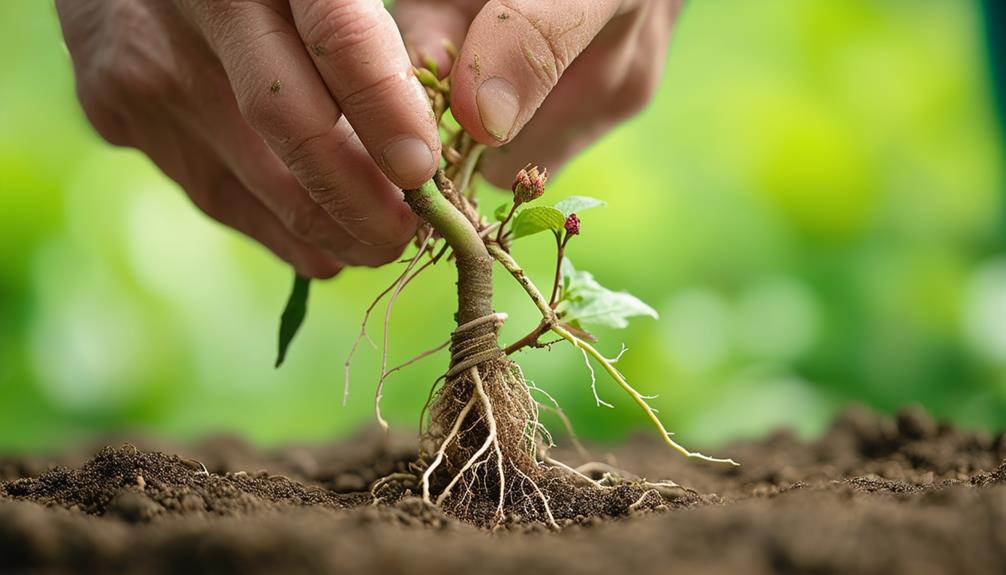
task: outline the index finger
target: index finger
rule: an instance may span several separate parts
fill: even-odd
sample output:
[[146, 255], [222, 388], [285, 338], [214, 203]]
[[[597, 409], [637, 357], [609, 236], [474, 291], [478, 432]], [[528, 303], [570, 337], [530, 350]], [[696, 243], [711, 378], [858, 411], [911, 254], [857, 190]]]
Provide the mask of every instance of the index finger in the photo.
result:
[[412, 73], [412, 66], [396, 24], [380, 0], [290, 0], [296, 26], [328, 88], [371, 156], [394, 183], [403, 188], [414, 188], [431, 178], [439, 162], [440, 146], [439, 133], [426, 92]]

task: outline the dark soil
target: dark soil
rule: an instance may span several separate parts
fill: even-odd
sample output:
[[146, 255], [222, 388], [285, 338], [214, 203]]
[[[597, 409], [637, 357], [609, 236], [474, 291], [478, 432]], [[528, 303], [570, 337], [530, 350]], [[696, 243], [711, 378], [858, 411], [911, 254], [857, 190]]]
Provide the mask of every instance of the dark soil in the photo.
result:
[[[266, 454], [237, 439], [219, 438], [186, 449], [147, 439], [78, 455], [0, 458], [0, 572], [105, 572], [148, 573], [230, 572], [293, 573], [606, 573], [914, 573], [1006, 573], [1006, 440], [937, 424], [919, 410], [905, 410], [894, 419], [853, 408], [840, 417], [821, 440], [804, 444], [783, 431], [764, 441], [736, 444], [719, 452], [743, 462], [740, 469], [688, 461], [667, 450], [656, 438], [642, 436], [616, 449], [617, 465], [653, 480], [669, 478], [698, 492], [671, 488], [627, 516], [574, 518], [560, 533], [549, 533], [542, 525], [513, 524], [493, 534], [455, 521], [410, 496], [388, 505], [373, 506], [367, 488], [376, 479], [405, 468], [415, 455], [410, 437], [388, 442], [365, 436], [339, 445], [291, 447]], [[568, 463], [584, 463], [570, 453], [557, 452]]]

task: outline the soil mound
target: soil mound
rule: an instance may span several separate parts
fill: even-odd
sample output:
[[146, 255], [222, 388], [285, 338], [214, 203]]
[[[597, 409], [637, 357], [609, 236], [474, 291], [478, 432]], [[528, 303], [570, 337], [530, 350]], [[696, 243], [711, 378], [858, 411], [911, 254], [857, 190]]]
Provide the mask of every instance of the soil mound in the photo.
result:
[[[786, 432], [717, 450], [742, 462], [739, 469], [680, 460], [656, 439], [641, 434], [602, 458], [607, 463], [583, 468], [595, 479], [620, 467], [652, 480], [672, 479], [688, 489], [666, 489], [625, 516], [587, 514], [565, 522], [563, 531], [552, 533], [542, 524], [513, 523], [493, 534], [459, 522], [407, 494], [392, 504], [372, 505], [369, 484], [388, 474], [407, 470], [416, 455], [408, 437], [389, 442], [370, 435], [332, 446], [294, 446], [265, 453], [235, 438], [217, 438], [192, 446], [178, 446], [148, 438], [130, 444], [49, 456], [25, 455], [0, 458], [0, 572], [77, 572], [166, 573], [197, 571], [256, 573], [470, 573], [475, 567], [482, 573], [664, 573], [681, 570], [698, 573], [1006, 573], [1006, 437], [960, 430], [934, 421], [919, 409], [905, 409], [892, 419], [857, 407], [844, 412], [819, 440], [805, 444]], [[564, 461], [578, 463], [574, 454], [559, 452]]]

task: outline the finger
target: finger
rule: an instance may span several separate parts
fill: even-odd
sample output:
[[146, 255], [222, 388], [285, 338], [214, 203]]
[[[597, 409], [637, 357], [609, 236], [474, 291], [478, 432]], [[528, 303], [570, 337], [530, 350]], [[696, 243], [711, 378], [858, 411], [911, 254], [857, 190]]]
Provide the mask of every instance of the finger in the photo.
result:
[[438, 165], [440, 150], [439, 133], [426, 92], [412, 73], [412, 67], [396, 24], [380, 0], [290, 0], [296, 25], [330, 91], [374, 160], [394, 183], [403, 188], [415, 188], [431, 178]]
[[472, 23], [452, 75], [452, 111], [459, 122], [478, 142], [497, 146], [511, 140], [530, 119], [557, 83], [565, 70], [620, 8], [621, 0], [554, 0], [547, 2], [532, 0], [491, 0]]
[[207, 215], [225, 225], [241, 232], [268, 248], [279, 257], [293, 266], [301, 276], [316, 278], [327, 278], [335, 276], [344, 266], [335, 259], [293, 235], [273, 213], [244, 188], [237, 178], [225, 173], [212, 188], [201, 194], [190, 195], [196, 205]]
[[[376, 266], [395, 260], [415, 233], [416, 223], [411, 210], [403, 207], [400, 190], [386, 179], [351, 132], [344, 118], [337, 121], [337, 137], [329, 138], [329, 145], [336, 145], [317, 166], [301, 165], [312, 160], [311, 156], [293, 152], [289, 158], [294, 169], [310, 175], [308, 183], [315, 186], [309, 195], [289, 169], [242, 118], [225, 79], [214, 78], [214, 74], [202, 74], [199, 84], [206, 90], [214, 82], [221, 84], [215, 92], [197, 96], [198, 105], [190, 104], [175, 114], [178, 121], [203, 138], [243, 185], [272, 210], [294, 235], [333, 254], [346, 264]], [[382, 214], [401, 218], [394, 227], [401, 231], [398, 241], [379, 246], [361, 243], [334, 219], [365, 221], [370, 215], [366, 209], [375, 209]], [[385, 190], [373, 197], [386, 204], [354, 201], [360, 189]]]
[[[207, 75], [205, 85], [194, 81], [192, 91], [207, 90], [205, 94], [196, 95], [199, 105], [192, 108], [210, 110], [207, 126], [249, 124], [258, 137], [248, 131], [226, 142], [230, 130], [220, 129], [220, 141], [230, 156], [245, 148], [254, 149], [260, 136], [305, 190], [327, 194], [336, 193], [346, 194], [327, 211], [346, 231], [359, 241], [379, 248], [402, 246], [415, 230], [415, 217], [401, 199], [401, 191], [388, 180], [376, 181], [373, 175], [381, 173], [372, 160], [348, 167], [339, 173], [323, 168], [338, 154], [344, 139], [340, 111], [309, 57], [293, 24], [288, 4], [274, 0], [220, 3], [184, 0], [183, 7], [201, 30], [223, 66], [229, 85], [212, 89], [220, 80]], [[322, 233], [322, 228], [305, 230], [304, 190], [288, 185], [274, 186], [251, 186], [263, 201], [294, 230]], [[260, 161], [275, 172], [277, 162], [261, 152], [241, 156], [247, 160], [235, 172], [245, 175]]]
[[435, 63], [440, 77], [445, 77], [450, 74], [453, 60], [446, 46], [458, 47], [462, 45], [470, 23], [484, 5], [486, 0], [455, 0], [447, 2], [440, 0], [399, 0], [394, 7], [393, 14], [400, 30], [408, 52], [415, 66], [425, 66], [428, 58]]
[[279, 219], [245, 188], [198, 138], [179, 128], [177, 123], [167, 122], [162, 118], [141, 117], [134, 114], [131, 119], [130, 143], [145, 153], [169, 177], [180, 185], [199, 208], [210, 217], [241, 232], [262, 244], [306, 277], [323, 278], [332, 277], [342, 269], [340, 262], [290, 233]]
[[[663, 2], [651, 3], [613, 19], [582, 54], [574, 61], [533, 118], [504, 150], [493, 150], [484, 158], [483, 175], [497, 186], [509, 186], [517, 170], [531, 162], [548, 167], [552, 171], [558, 171], [566, 162], [618, 124], [643, 109], [657, 89], [664, 67], [674, 19], [669, 15]], [[589, 92], [590, 98], [582, 97]]]

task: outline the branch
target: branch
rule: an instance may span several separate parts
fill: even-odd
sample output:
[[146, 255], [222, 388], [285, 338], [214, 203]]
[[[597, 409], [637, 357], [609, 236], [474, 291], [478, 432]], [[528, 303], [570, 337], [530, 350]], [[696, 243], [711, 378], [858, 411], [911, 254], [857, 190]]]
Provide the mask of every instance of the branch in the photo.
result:
[[665, 443], [688, 458], [694, 458], [717, 463], [738, 464], [731, 459], [714, 458], [688, 450], [673, 440], [670, 434], [642, 395], [631, 386], [613, 364], [592, 346], [573, 334], [560, 324], [554, 310], [550, 307], [549, 303], [515, 260], [497, 245], [491, 245], [487, 247], [491, 255], [519, 282], [543, 315], [543, 323], [547, 322], [551, 324], [550, 330], [567, 341], [599, 363], [613, 380], [629, 395], [660, 433]]

